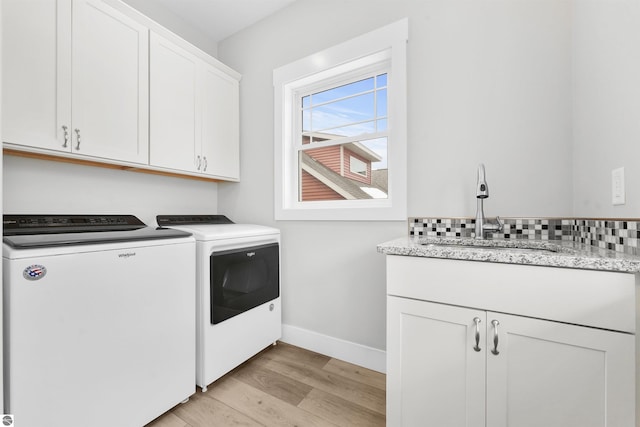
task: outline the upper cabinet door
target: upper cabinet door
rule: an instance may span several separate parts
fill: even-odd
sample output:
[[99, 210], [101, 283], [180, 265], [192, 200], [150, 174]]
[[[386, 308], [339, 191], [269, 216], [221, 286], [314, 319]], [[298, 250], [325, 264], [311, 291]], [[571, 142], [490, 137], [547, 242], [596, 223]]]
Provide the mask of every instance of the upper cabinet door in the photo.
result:
[[98, 0], [35, 0], [27, 2], [22, 0], [3, 0], [2, 30], [3, 48], [3, 142], [44, 149], [136, 163], [148, 163], [148, 29]]
[[635, 366], [634, 354], [635, 346], [635, 335], [490, 312], [487, 315], [487, 346], [491, 349], [487, 356], [487, 426], [495, 427], [508, 426], [536, 426], [555, 427], [578, 426], [635, 426], [635, 380], [633, 374]]
[[156, 34], [152, 33], [150, 41], [150, 165], [188, 171], [197, 171], [203, 163], [199, 153], [199, 140], [200, 124], [197, 109], [198, 96], [196, 89], [198, 61], [195, 56]]
[[80, 154], [140, 163], [148, 163], [148, 31], [146, 27], [97, 0], [76, 0], [73, 4], [73, 67], [72, 87], [73, 151]]
[[203, 173], [229, 179], [239, 179], [239, 81], [206, 64], [203, 64], [201, 74], [202, 102], [202, 139]]
[[71, 148], [71, 10], [71, 0], [32, 0], [28, 2], [21, 0], [2, 0], [2, 94], [3, 142], [51, 150], [69, 152]]

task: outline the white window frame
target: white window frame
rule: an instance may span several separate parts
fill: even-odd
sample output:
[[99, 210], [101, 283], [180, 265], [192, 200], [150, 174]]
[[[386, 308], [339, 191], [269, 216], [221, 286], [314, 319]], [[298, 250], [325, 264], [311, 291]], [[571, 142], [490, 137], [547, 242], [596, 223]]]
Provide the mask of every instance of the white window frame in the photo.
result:
[[[407, 88], [406, 46], [408, 38], [408, 18], [381, 28], [274, 70], [273, 74], [274, 92], [274, 150], [275, 182], [275, 220], [406, 220], [407, 204]], [[297, 150], [294, 149], [296, 134], [299, 101], [297, 97], [301, 88], [307, 88], [318, 82], [325, 82], [383, 62], [388, 64], [387, 78], [388, 134], [387, 154], [388, 170], [388, 197], [384, 199], [374, 199], [327, 201], [298, 201], [299, 181]]]

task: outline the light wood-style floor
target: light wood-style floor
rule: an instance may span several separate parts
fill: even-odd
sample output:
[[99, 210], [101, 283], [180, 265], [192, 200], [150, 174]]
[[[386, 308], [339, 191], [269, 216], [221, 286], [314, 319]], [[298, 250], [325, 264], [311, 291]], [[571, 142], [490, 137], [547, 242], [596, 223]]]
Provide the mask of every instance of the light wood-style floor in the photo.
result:
[[184, 404], [180, 404], [151, 423], [146, 427], [289, 426], [339, 426], [350, 427], [361, 426], [372, 427], [385, 425], [385, 375], [354, 365], [284, 343], [268, 348], [208, 387], [207, 393], [202, 393], [200, 389]]

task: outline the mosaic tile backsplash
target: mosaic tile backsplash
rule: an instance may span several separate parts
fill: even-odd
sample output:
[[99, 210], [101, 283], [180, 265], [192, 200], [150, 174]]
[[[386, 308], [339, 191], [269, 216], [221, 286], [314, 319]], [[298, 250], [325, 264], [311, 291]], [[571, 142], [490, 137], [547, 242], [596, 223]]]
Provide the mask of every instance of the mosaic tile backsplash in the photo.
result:
[[[488, 233], [486, 238], [511, 239], [547, 240], [567, 240], [633, 255], [640, 255], [637, 244], [640, 240], [640, 220], [571, 219], [519, 218], [501, 218], [505, 224], [501, 233]], [[409, 235], [414, 236], [439, 237], [474, 237], [475, 218], [418, 218], [410, 217], [409, 222]]]

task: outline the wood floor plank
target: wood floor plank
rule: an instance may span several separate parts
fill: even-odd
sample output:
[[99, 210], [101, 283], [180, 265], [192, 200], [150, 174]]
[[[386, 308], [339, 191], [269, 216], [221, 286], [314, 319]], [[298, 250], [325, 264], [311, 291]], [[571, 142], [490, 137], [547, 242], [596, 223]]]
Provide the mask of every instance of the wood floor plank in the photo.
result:
[[300, 348], [286, 343], [278, 342], [278, 344], [270, 348], [264, 352], [262, 359], [269, 359], [275, 356], [282, 358], [286, 358], [303, 364], [320, 368], [324, 367], [331, 359], [331, 357]]
[[228, 426], [261, 427], [265, 426], [244, 414], [215, 399], [206, 396], [199, 391], [186, 403], [175, 407], [172, 411], [175, 415], [186, 422], [192, 427], [226, 427]]
[[379, 389], [341, 376], [328, 371], [303, 364], [285, 357], [274, 356], [264, 364], [267, 368], [293, 379], [304, 383], [316, 388], [343, 398], [347, 400], [382, 414], [386, 414], [386, 398], [385, 391]]
[[167, 412], [167, 413], [148, 424], [147, 423], [147, 427], [191, 427], [183, 420], [176, 415], [171, 412]]
[[333, 358], [322, 368], [328, 371], [377, 388], [381, 390], [386, 390], [386, 375], [379, 372], [375, 371], [359, 366], [340, 360]]
[[385, 416], [369, 409], [360, 406], [334, 395], [318, 389], [313, 389], [305, 399], [300, 403], [299, 407], [328, 420], [340, 426], [349, 427], [384, 427], [386, 420]]
[[313, 387], [265, 368], [259, 361], [253, 360], [243, 365], [233, 373], [233, 377], [242, 382], [290, 404], [296, 406], [307, 396]]
[[231, 377], [224, 377], [214, 383], [204, 395], [218, 400], [238, 411], [267, 426], [280, 427], [294, 427], [298, 426], [313, 427], [336, 427], [334, 424], [318, 416], [287, 403]]

